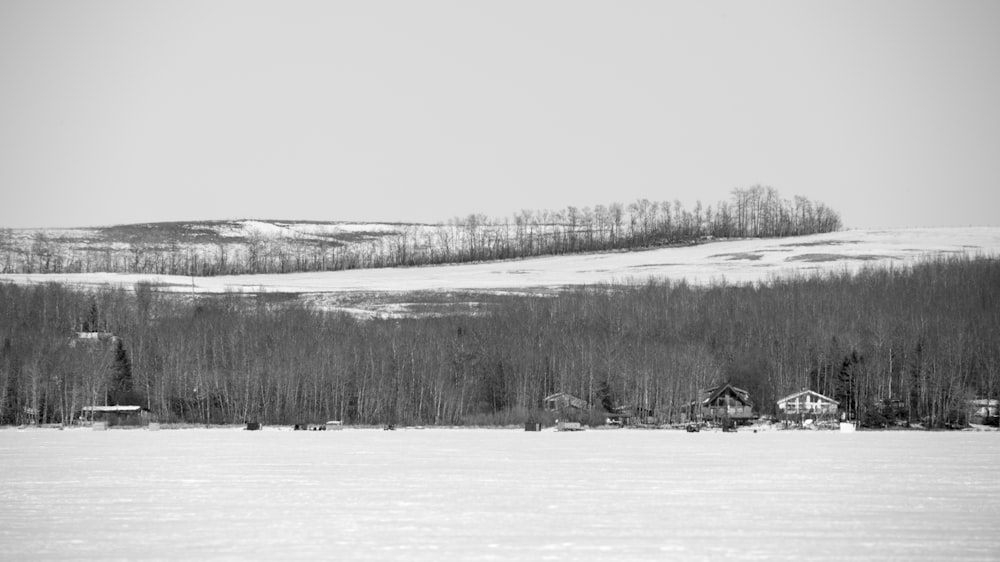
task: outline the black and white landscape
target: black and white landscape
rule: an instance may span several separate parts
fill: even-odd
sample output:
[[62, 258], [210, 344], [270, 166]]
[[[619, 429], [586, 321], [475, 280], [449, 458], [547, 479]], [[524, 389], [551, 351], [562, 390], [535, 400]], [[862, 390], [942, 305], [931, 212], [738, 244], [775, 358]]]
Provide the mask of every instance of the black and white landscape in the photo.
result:
[[963, 560], [999, 560], [1000, 429], [1000, 3], [987, 1], [497, 0], [271, 1], [3, 0], [0, 4], [0, 560]]

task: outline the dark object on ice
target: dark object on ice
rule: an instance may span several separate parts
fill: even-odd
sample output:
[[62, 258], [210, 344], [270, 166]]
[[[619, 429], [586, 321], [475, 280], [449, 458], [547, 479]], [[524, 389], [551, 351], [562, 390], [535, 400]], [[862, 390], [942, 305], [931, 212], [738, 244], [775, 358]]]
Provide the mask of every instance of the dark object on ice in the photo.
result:
[[541, 430], [541, 424], [536, 422], [525, 422], [525, 431], [537, 432]]
[[395, 424], [389, 424], [384, 427], [384, 430], [388, 431], [392, 431], [396, 429], [395, 426]]
[[700, 430], [700, 426], [696, 424], [688, 424], [685, 428], [687, 432], [692, 433], [699, 432]]
[[247, 421], [245, 430], [255, 431], [260, 430], [261, 430], [261, 424], [258, 422], [248, 422]]

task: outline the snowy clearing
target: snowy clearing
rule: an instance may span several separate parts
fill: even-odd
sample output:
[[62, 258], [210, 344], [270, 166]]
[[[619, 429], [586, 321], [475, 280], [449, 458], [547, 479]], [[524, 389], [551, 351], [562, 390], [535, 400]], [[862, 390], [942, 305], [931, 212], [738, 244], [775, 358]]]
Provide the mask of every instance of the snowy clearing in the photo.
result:
[[724, 281], [731, 283], [765, 282], [780, 276], [836, 271], [856, 271], [863, 267], [903, 267], [934, 256], [962, 254], [988, 256], [1000, 256], [1000, 228], [993, 227], [848, 231], [799, 237], [712, 242], [694, 246], [623, 252], [564, 255], [498, 262], [404, 268], [353, 270], [332, 272], [198, 277], [95, 273], [83, 274], [3, 274], [0, 279], [20, 283], [58, 282], [85, 287], [104, 286], [131, 287], [142, 281], [154, 283], [162, 290], [194, 293], [260, 292], [320, 295], [327, 293], [437, 291], [509, 291], [564, 287], [616, 282], [641, 282], [651, 278], [668, 279], [702, 285]]
[[528, 560], [576, 560], [614, 557], [623, 560], [888, 560], [996, 560], [1000, 555], [1000, 537], [992, 520], [1000, 507], [1000, 481], [994, 476], [1000, 457], [998, 433], [864, 432], [798, 432], [728, 433], [625, 430], [532, 433], [510, 430], [358, 430], [303, 432], [266, 428], [258, 433], [231, 429], [148, 430], [0, 430], [0, 539], [6, 559], [169, 559]]

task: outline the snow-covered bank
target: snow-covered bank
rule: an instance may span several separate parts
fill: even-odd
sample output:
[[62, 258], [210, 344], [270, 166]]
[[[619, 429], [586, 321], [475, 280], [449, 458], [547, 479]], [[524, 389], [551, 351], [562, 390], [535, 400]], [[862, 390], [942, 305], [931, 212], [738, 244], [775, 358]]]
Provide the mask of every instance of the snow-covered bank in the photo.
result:
[[1000, 457], [997, 433], [957, 432], [828, 432], [696, 433], [645, 431], [596, 431], [572, 433], [475, 430], [292, 432], [194, 429], [182, 431], [0, 431], [0, 543], [9, 559], [164, 559], [571, 560], [611, 557], [630, 560], [801, 560], [995, 560], [1000, 542], [990, 515], [1000, 509], [1000, 482], [993, 476]]

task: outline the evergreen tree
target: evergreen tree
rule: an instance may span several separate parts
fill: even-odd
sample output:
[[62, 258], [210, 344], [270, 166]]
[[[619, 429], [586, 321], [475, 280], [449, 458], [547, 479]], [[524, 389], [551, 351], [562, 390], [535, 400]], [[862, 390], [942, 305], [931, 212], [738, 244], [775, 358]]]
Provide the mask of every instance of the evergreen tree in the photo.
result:
[[858, 374], [863, 362], [863, 358], [859, 356], [856, 350], [852, 350], [850, 354], [845, 356], [838, 374], [835, 399], [840, 403], [842, 408], [847, 412], [848, 416], [857, 415], [858, 406], [857, 395]]
[[107, 404], [112, 405], [140, 405], [143, 401], [142, 396], [135, 391], [132, 373], [132, 364], [127, 352], [120, 338], [115, 338], [115, 345], [114, 358], [111, 368], [111, 379], [107, 396]]

